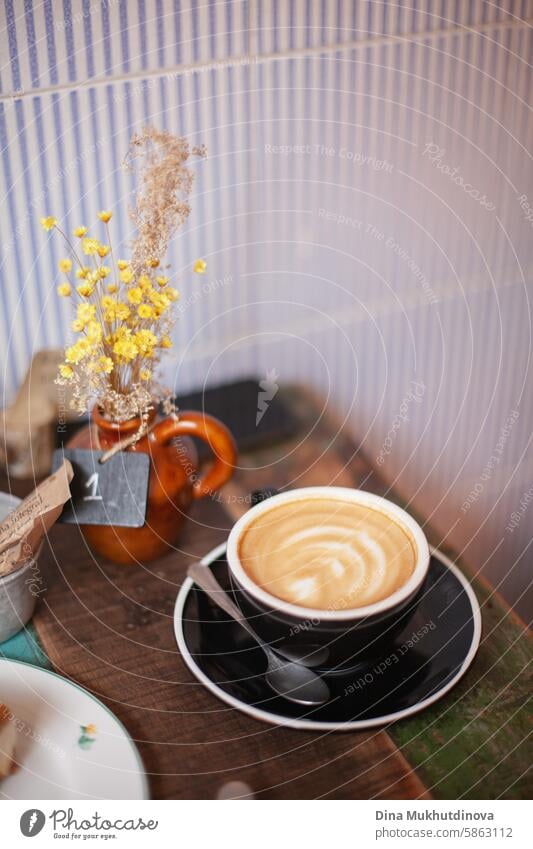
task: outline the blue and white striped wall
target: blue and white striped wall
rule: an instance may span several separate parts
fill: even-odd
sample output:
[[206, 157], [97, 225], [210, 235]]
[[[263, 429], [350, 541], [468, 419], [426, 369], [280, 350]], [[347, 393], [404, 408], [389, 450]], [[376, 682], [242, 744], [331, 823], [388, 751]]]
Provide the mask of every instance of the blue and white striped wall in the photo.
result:
[[[150, 122], [207, 144], [209, 158], [194, 165], [197, 177], [191, 219], [175, 239], [169, 259], [179, 274], [182, 294], [174, 359], [167, 364], [166, 379], [183, 389], [246, 374], [276, 369], [282, 381], [298, 379], [317, 388], [345, 415], [370, 457], [383, 459], [383, 473], [475, 567], [483, 570], [525, 615], [531, 604], [529, 552], [531, 518], [520, 505], [533, 483], [530, 443], [532, 396], [530, 371], [531, 333], [532, 232], [525, 204], [533, 204], [531, 156], [532, 1], [350, 2], [346, 0], [262, 0], [192, 3], [173, 0], [5, 0], [1, 13], [2, 63], [0, 70], [1, 289], [2, 385], [4, 403], [13, 397], [34, 351], [66, 340], [69, 308], [55, 298], [55, 270], [61, 247], [41, 231], [37, 219], [44, 213], [56, 214], [68, 228], [94, 220], [98, 208], [114, 207], [114, 237], [125, 251], [131, 234], [126, 211], [133, 184], [121, 166], [131, 132]], [[198, 256], [208, 259], [208, 275], [198, 279], [190, 271]], [[421, 399], [409, 397], [414, 383], [424, 387]]]

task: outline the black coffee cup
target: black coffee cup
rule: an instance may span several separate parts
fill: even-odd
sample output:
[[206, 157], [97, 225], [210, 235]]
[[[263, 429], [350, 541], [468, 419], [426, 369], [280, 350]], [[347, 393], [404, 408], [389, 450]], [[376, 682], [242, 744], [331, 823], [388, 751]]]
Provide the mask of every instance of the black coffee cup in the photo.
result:
[[[276, 650], [283, 654], [301, 658], [308, 665], [330, 671], [342, 672], [385, 656], [392, 647], [396, 636], [406, 624], [416, 609], [429, 566], [430, 555], [427, 541], [421, 528], [410, 515], [387, 499], [356, 489], [323, 486], [303, 488], [275, 495], [256, 504], [236, 522], [229, 536], [226, 553], [231, 584], [237, 604], [258, 634]], [[372, 508], [383, 514], [384, 518], [402, 526], [413, 541], [417, 554], [414, 570], [408, 580], [389, 596], [375, 603], [360, 607], [344, 608], [340, 599], [337, 609], [312, 608], [292, 603], [276, 597], [254, 582], [241, 563], [238, 554], [239, 540], [249, 524], [261, 514], [281, 505], [316, 497], [331, 500], [339, 499]]]

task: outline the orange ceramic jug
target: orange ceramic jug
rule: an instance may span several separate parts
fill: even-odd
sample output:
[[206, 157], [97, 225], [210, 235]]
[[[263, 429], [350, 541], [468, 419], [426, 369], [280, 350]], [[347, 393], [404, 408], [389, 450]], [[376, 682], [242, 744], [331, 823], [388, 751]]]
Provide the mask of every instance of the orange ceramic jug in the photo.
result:
[[[147, 433], [136, 442], [122, 450], [147, 453], [151, 460], [146, 518], [143, 526], [139, 528], [111, 526], [82, 525], [81, 529], [91, 548], [108, 559], [118, 563], [129, 564], [145, 563], [174, 548], [184, 525], [192, 500], [213, 495], [232, 475], [236, 459], [236, 445], [228, 429], [219, 420], [200, 412], [180, 412], [178, 418], [168, 417], [154, 424], [155, 412], [149, 422]], [[139, 418], [120, 423], [107, 421], [96, 407], [92, 413], [93, 425], [81, 431], [70, 441], [69, 447], [86, 448], [104, 451], [133, 435], [139, 429]], [[197, 437], [208, 443], [214, 455], [213, 463], [204, 475], [198, 474], [198, 457], [191, 436]]]

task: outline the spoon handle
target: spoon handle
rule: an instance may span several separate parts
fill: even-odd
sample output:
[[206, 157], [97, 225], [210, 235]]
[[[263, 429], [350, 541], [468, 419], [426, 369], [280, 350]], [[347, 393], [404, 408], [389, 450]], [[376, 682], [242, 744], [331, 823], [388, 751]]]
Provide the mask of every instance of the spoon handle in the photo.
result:
[[205, 592], [212, 601], [226, 612], [231, 617], [235, 620], [263, 647], [263, 642], [254, 631], [239, 609], [232, 601], [228, 595], [218, 582], [210, 568], [197, 563], [189, 564], [187, 572], [189, 577]]

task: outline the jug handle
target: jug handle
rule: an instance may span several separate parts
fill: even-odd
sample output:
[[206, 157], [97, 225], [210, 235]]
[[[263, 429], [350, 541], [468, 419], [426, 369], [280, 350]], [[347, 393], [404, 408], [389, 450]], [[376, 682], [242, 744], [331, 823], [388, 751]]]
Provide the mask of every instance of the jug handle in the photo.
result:
[[204, 413], [193, 411], [180, 411], [178, 418], [167, 417], [152, 430], [157, 440], [166, 443], [173, 439], [185, 436], [197, 437], [208, 444], [214, 456], [213, 463], [205, 473], [196, 477], [193, 483], [193, 498], [198, 499], [212, 495], [226, 483], [232, 475], [235, 467], [237, 456], [237, 450], [235, 441], [229, 430], [217, 419]]

